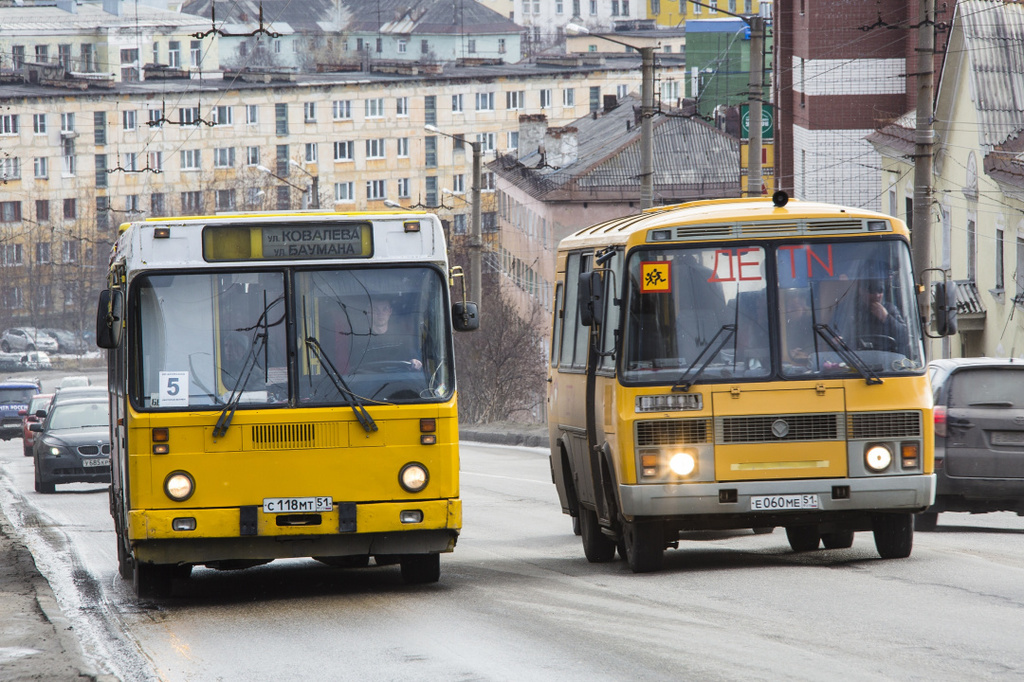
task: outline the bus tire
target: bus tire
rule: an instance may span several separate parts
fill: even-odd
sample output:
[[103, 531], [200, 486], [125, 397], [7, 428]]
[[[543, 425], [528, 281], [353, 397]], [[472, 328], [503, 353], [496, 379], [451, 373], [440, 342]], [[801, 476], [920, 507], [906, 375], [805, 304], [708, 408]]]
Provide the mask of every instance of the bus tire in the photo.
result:
[[821, 535], [816, 525], [802, 525], [800, 526], [787, 526], [786, 529], [787, 538], [791, 547], [794, 552], [806, 552], [818, 550], [821, 540]]
[[596, 512], [580, 505], [579, 512], [581, 537], [585, 555], [589, 563], [605, 563], [613, 560], [615, 555], [616, 547], [614, 540], [603, 533], [599, 524]]
[[133, 587], [137, 597], [142, 599], [153, 598], [165, 598], [170, 596], [175, 565], [148, 564], [133, 560]]
[[826, 549], [843, 549], [851, 547], [854, 541], [854, 530], [837, 530], [832, 532], [822, 534], [821, 539], [822, 543]]
[[635, 521], [622, 521], [623, 544], [626, 550], [626, 558], [630, 568], [635, 573], [657, 572], [662, 568], [665, 545], [663, 527], [660, 522], [652, 521], [639, 522]]
[[873, 532], [877, 551], [883, 559], [893, 559], [909, 557], [912, 550], [914, 526], [912, 513], [907, 513], [875, 514], [872, 520]]
[[414, 554], [402, 555], [400, 559], [401, 576], [407, 584], [425, 584], [438, 582], [440, 574], [440, 554]]
[[926, 532], [933, 532], [937, 529], [938, 512], [922, 512], [922, 513], [915, 515], [914, 525], [915, 531]]

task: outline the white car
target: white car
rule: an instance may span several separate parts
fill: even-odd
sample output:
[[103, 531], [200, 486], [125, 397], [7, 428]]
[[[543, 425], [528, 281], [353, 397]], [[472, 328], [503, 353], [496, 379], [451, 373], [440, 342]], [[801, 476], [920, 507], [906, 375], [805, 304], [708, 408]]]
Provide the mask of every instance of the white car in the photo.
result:
[[58, 344], [55, 338], [32, 327], [18, 327], [6, 329], [0, 337], [0, 350], [7, 352], [41, 351], [58, 352]]

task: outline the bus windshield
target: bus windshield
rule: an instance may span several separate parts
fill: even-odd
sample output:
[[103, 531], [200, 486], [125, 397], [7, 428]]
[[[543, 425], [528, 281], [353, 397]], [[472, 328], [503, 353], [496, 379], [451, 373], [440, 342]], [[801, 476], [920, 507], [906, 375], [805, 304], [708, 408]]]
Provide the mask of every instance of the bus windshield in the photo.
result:
[[[134, 288], [140, 364], [134, 399], [142, 408], [222, 408], [297, 403], [349, 407], [354, 400], [384, 402], [437, 401], [451, 398], [454, 384], [444, 305], [444, 279], [438, 270], [427, 266], [383, 269], [205, 272], [141, 275]], [[295, 348], [293, 367], [289, 367], [289, 347]]]
[[682, 246], [637, 249], [630, 256], [622, 376], [628, 382], [683, 384], [773, 377], [798, 378], [919, 373], [924, 370], [923, 352], [908, 250], [902, 241], [867, 240], [718, 246], [698, 248]]

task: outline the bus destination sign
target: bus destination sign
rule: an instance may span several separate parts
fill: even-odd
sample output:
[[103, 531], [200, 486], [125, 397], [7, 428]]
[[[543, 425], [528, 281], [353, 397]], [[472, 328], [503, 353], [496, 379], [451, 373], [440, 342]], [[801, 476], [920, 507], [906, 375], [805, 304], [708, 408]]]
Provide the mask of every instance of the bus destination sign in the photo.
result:
[[364, 224], [319, 224], [301, 225], [286, 226], [262, 226], [262, 254], [264, 259], [309, 259], [362, 258], [372, 256], [372, 244], [368, 233], [368, 226]]

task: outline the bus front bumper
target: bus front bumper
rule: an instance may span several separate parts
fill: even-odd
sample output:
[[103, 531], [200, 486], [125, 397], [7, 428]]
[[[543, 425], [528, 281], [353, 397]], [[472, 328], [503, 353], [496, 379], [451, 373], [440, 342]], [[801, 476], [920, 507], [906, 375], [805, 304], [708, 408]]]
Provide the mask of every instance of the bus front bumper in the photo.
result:
[[[873, 512], [921, 512], [934, 502], [936, 482], [935, 475], [911, 475], [835, 479], [751, 481], [716, 483], [619, 485], [622, 514], [628, 518], [643, 517], [693, 517], [693, 528], [720, 528], [783, 525], [786, 519], [834, 519], [846, 516], [859, 516]], [[815, 495], [818, 507], [811, 509], [760, 511], [752, 509], [752, 497]]]
[[[333, 511], [320, 514], [298, 515], [264, 514], [260, 508], [230, 508], [133, 511], [129, 513], [129, 538], [136, 560], [156, 564], [203, 563], [231, 560], [265, 560], [287, 558], [440, 553], [454, 550], [461, 526], [461, 499], [377, 503], [362, 503], [355, 505], [354, 521], [350, 523], [337, 504]], [[401, 523], [401, 514], [410, 510], [422, 511], [422, 520], [417, 523]], [[195, 530], [175, 530], [175, 520], [194, 519]]]

